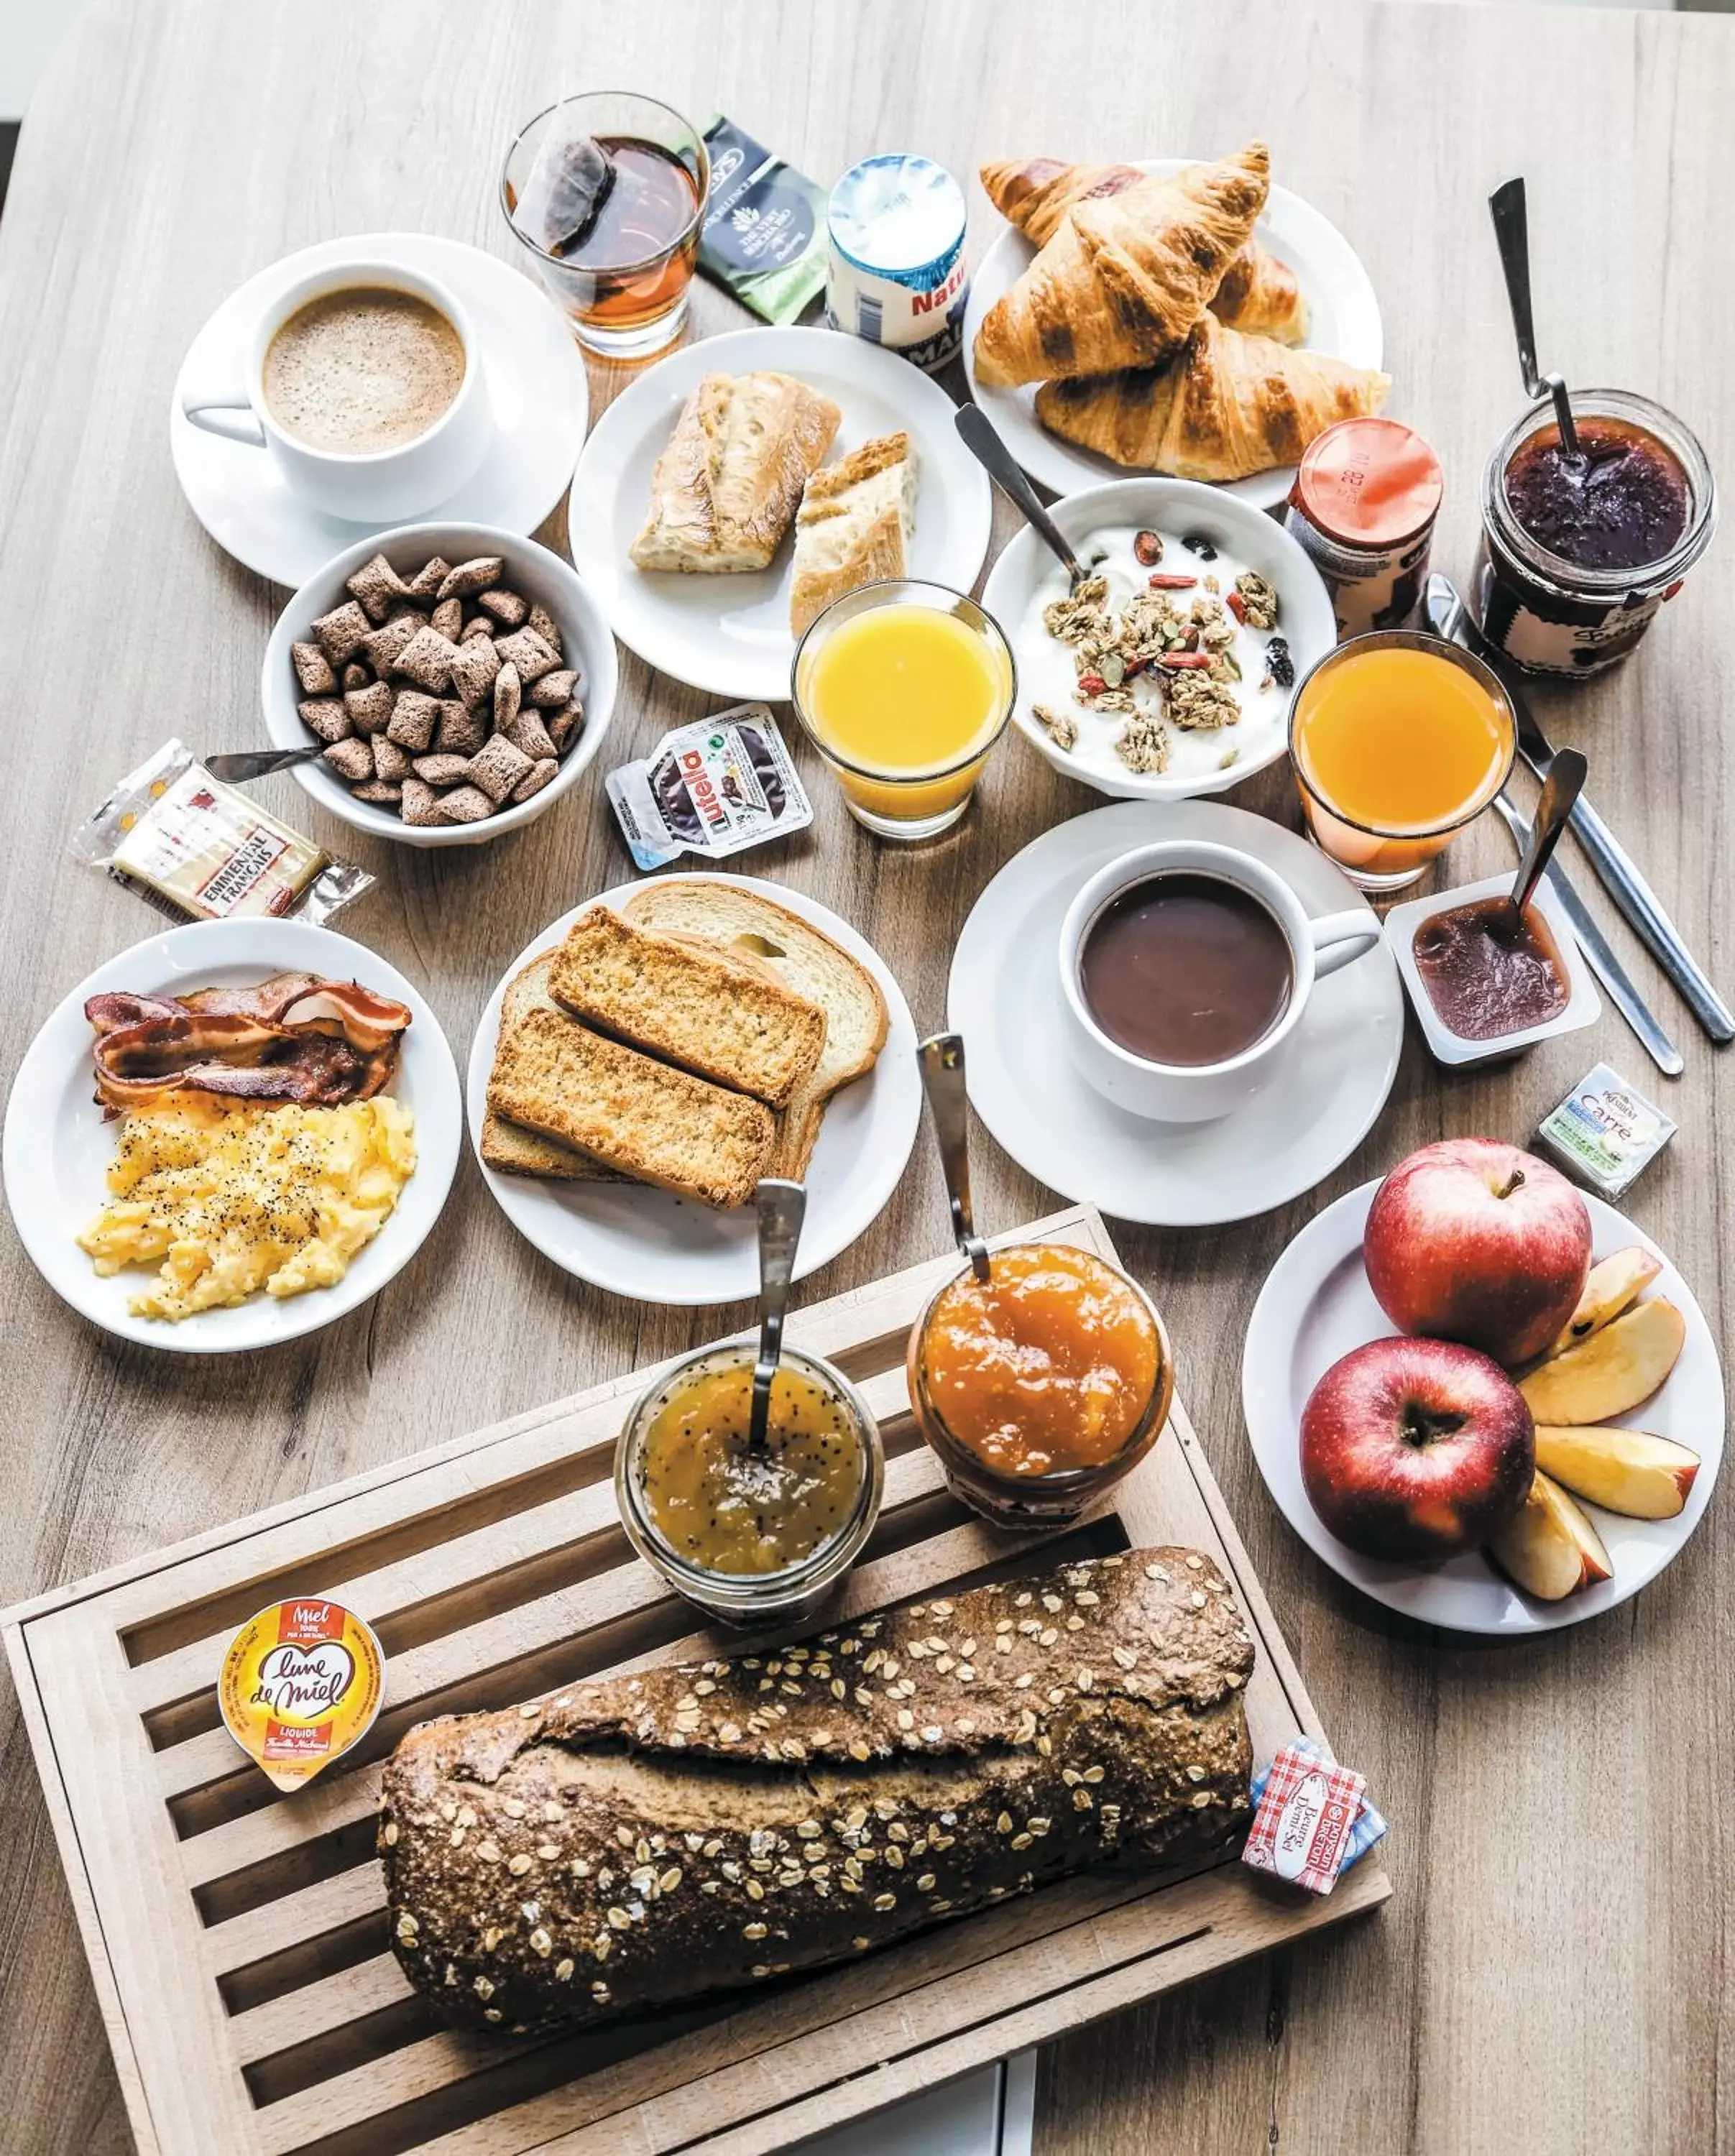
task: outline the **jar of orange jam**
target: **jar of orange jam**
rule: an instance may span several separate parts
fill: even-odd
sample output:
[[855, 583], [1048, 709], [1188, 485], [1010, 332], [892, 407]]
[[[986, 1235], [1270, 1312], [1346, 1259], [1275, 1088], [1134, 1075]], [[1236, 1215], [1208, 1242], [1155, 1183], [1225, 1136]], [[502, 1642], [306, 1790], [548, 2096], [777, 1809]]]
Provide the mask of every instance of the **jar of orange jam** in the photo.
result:
[[985, 1282], [968, 1269], [942, 1286], [928, 1304], [911, 1334], [906, 1366], [913, 1414], [955, 1494], [998, 1525], [1044, 1527], [1070, 1518], [1128, 1472], [1154, 1442], [1167, 1417], [1173, 1394], [1173, 1368], [1167, 1334], [1151, 1299], [1124, 1274], [1088, 1251], [1060, 1243], [1016, 1245], [993, 1252]]

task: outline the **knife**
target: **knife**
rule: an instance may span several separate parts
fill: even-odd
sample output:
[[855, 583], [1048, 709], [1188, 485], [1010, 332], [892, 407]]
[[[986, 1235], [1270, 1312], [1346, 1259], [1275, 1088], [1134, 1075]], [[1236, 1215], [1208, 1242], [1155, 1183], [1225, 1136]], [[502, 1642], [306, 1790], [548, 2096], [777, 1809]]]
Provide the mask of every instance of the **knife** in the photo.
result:
[[[1571, 925], [1588, 963], [1657, 1067], [1667, 1076], [1680, 1076], [1684, 1068], [1684, 1058], [1644, 1001], [1558, 859], [1548, 865], [1544, 876]], [[1448, 641], [1462, 642], [1465, 616], [1460, 599], [1447, 578], [1437, 575], [1430, 579], [1426, 609], [1430, 629]], [[1503, 792], [1495, 797], [1494, 804], [1522, 854], [1529, 841], [1530, 825]]]
[[[1579, 796], [1569, 820], [1585, 855], [1614, 902], [1683, 998], [1706, 1035], [1721, 1045], [1735, 1039], [1735, 1015], [1719, 995], [1633, 860], [1584, 794]], [[1510, 670], [1475, 625], [1450, 578], [1436, 572], [1429, 580], [1426, 607], [1430, 625], [1440, 634], [1473, 651], [1496, 672], [1512, 704], [1517, 725], [1519, 752], [1538, 778], [1545, 778], [1554, 752]], [[1439, 624], [1448, 618], [1455, 624], [1450, 631]]]

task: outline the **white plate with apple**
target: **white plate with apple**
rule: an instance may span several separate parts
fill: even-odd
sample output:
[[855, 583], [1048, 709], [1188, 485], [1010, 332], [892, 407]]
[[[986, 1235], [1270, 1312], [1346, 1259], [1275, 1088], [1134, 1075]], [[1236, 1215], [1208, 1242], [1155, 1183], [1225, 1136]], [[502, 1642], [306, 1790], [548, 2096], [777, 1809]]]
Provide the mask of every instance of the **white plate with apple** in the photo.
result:
[[[1725, 1390], [1712, 1332], [1680, 1273], [1631, 1220], [1526, 1153], [1486, 1141], [1447, 1141], [1337, 1200], [1295, 1237], [1264, 1283], [1243, 1353], [1243, 1402], [1255, 1458], [1279, 1509], [1317, 1556], [1367, 1595], [1417, 1620], [1463, 1632], [1513, 1637], [1575, 1624], [1625, 1601], [1670, 1563], [1699, 1523], [1715, 1484], [1722, 1449]], [[1482, 1353], [1424, 1333], [1418, 1318], [1440, 1322], [1457, 1296], [1450, 1327], [1497, 1345], [1532, 1414], [1514, 1411], [1511, 1384]], [[1509, 1573], [1476, 1540], [1454, 1555], [1424, 1555], [1431, 1541], [1461, 1536], [1477, 1518], [1507, 1520], [1492, 1537]], [[1536, 1428], [1534, 1483], [1522, 1431], [1527, 1419]], [[1574, 1344], [1540, 1361], [1538, 1345], [1555, 1346], [1571, 1330]], [[1522, 1164], [1522, 1188], [1501, 1188], [1513, 1164]], [[1668, 1516], [1635, 1517], [1614, 1503]]]

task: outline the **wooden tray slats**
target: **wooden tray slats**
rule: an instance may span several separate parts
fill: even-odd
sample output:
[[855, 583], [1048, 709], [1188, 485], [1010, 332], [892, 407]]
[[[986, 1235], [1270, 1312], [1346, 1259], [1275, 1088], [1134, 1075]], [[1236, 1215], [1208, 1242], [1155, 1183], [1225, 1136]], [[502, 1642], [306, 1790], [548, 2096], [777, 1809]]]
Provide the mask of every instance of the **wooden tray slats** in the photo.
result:
[[[550, 1689], [588, 1672], [716, 1650], [716, 1641], [632, 1555], [614, 1512], [611, 1451], [626, 1403], [652, 1373], [646, 1371], [23, 1606], [1, 1619], [140, 2147], [237, 2156], [511, 2156], [556, 2148], [581, 2156], [752, 2156], [1383, 1900], [1388, 1884], [1371, 1859], [1323, 1902], [1281, 1900], [1234, 1863], [1183, 1879], [1076, 1879], [834, 1972], [626, 2028], [525, 2046], [444, 2030], [426, 2013], [391, 1958], [372, 1829], [382, 1755], [413, 1721]], [[1234, 1580], [1260, 1649], [1246, 1701], [1259, 1755], [1317, 1720], [1178, 1403], [1162, 1443], [1097, 1514], [1059, 1537], [1004, 1537], [956, 1504], [910, 1421], [901, 1358], [909, 1322], [955, 1260], [944, 1257], [798, 1316], [791, 1336], [840, 1362], [865, 1389], [888, 1439], [886, 1502], [873, 1543], [825, 1621], [1052, 1558], [1176, 1540], [1210, 1550]], [[216, 1712], [213, 1674], [230, 1630], [259, 1606], [289, 1592], [326, 1593], [367, 1614], [388, 1651], [387, 1705], [365, 1745], [294, 1799], [281, 1799], [231, 1743]], [[1022, 1232], [1113, 1251], [1098, 1217], [1080, 1209]]]

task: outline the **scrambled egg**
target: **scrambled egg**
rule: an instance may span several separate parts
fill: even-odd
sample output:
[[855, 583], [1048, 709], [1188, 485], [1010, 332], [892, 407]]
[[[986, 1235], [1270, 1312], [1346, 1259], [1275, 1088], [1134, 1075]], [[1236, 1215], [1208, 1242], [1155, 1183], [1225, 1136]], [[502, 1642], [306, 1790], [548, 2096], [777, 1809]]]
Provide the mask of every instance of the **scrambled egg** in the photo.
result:
[[336, 1106], [226, 1105], [206, 1096], [126, 1116], [105, 1181], [112, 1200], [77, 1240], [105, 1278], [129, 1265], [161, 1265], [153, 1286], [129, 1301], [132, 1314], [177, 1320], [204, 1310], [238, 1305], [259, 1289], [280, 1299], [336, 1283], [388, 1219], [416, 1164], [413, 1121], [408, 1110], [387, 1096]]

